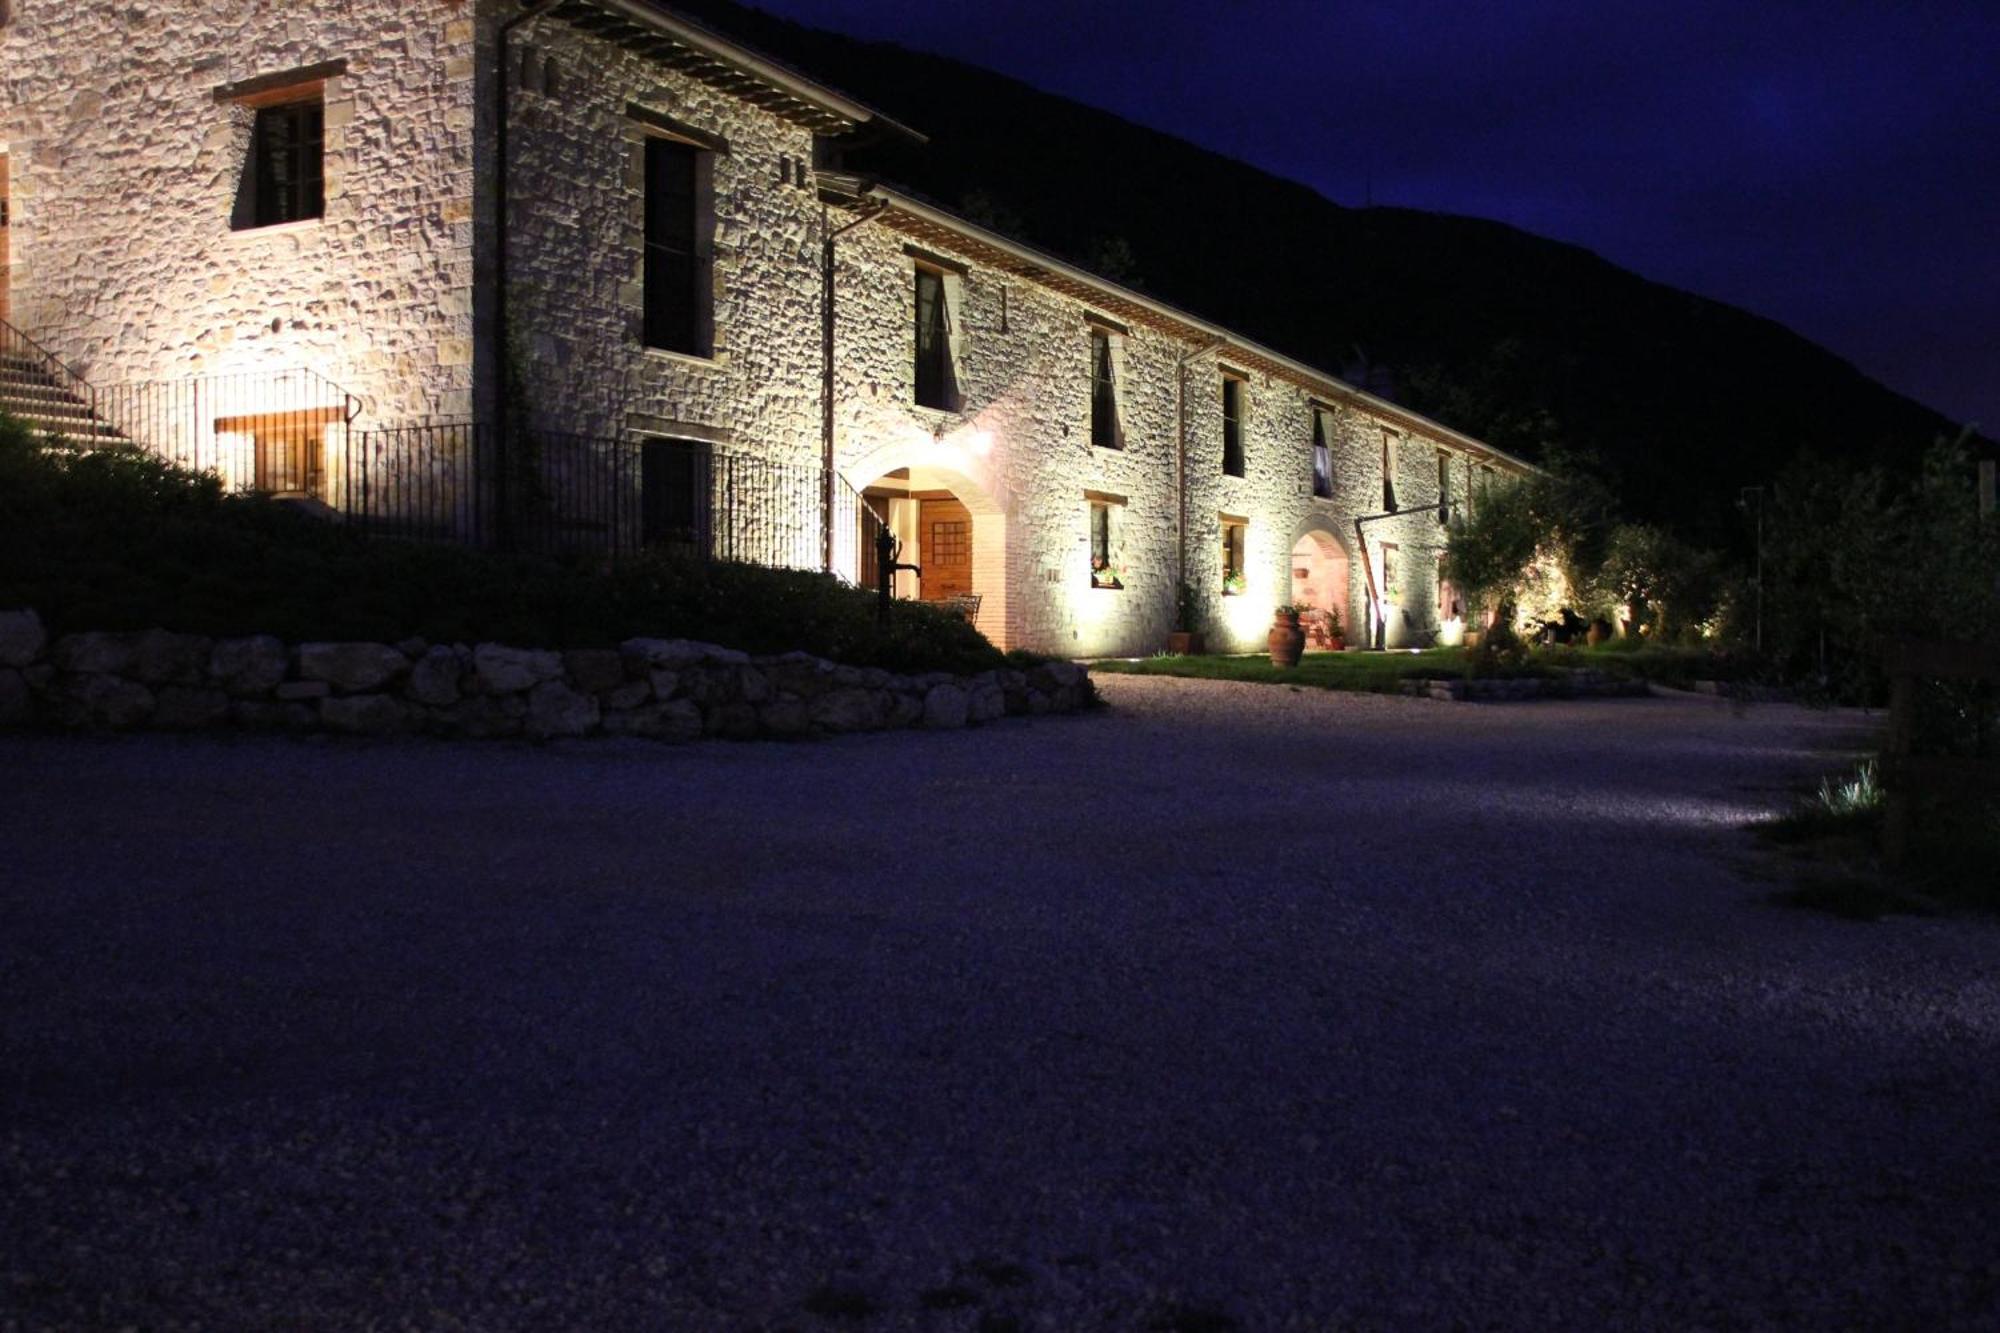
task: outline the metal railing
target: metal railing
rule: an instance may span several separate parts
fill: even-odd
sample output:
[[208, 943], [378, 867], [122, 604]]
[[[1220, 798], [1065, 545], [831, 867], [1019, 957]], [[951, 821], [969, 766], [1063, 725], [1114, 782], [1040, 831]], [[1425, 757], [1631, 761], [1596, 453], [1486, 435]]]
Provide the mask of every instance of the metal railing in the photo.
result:
[[329, 480], [346, 474], [348, 433], [359, 410], [359, 400], [339, 385], [309, 369], [281, 369], [162, 381], [145, 381], [93, 386], [91, 404], [97, 416], [117, 433], [162, 458], [191, 470], [215, 472], [231, 490], [259, 491], [322, 501], [339, 507], [339, 497], [329, 493]]
[[[376, 535], [610, 560], [652, 550], [794, 569], [820, 569], [825, 555], [822, 526], [829, 488], [817, 463], [783, 461], [688, 439], [633, 439], [528, 430], [503, 438], [489, 425], [456, 420], [377, 429], [357, 428], [360, 400], [324, 376], [305, 368], [93, 386], [12, 325], [0, 324], [0, 354], [70, 395], [98, 422], [97, 438], [132, 443], [183, 468], [215, 473], [230, 490], [266, 493], [312, 503], [327, 517]], [[866, 586], [871, 580], [882, 514], [842, 478], [832, 488], [833, 573]]]
[[11, 323], [0, 319], [0, 358], [12, 364], [9, 369], [19, 369], [44, 378], [52, 388], [71, 396], [86, 409], [94, 412], [96, 390], [90, 383], [72, 370], [61, 358]]
[[[349, 523], [386, 535], [443, 540], [544, 554], [609, 559], [656, 551], [795, 569], [820, 569], [823, 476], [818, 466], [769, 459], [706, 442], [681, 439], [636, 440], [555, 432], [516, 432], [504, 449], [492, 427], [465, 422], [448, 422], [350, 433], [339, 473], [330, 475], [326, 503]], [[835, 479], [835, 572], [851, 581], [863, 582], [882, 520], [845, 479]]]

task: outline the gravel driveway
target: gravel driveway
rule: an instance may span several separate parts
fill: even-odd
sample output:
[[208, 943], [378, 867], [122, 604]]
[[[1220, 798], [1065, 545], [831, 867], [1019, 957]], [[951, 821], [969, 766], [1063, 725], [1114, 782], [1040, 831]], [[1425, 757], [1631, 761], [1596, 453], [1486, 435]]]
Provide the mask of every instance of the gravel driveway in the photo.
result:
[[1107, 715], [804, 745], [552, 747], [171, 738], [0, 739], [0, 1327], [816, 1329], [1994, 1328], [1999, 1277], [1999, 926], [1985, 920], [1846, 922], [1769, 906], [1771, 866], [1741, 827], [1859, 742], [1856, 718], [1690, 698], [1485, 706], [1112, 676]]

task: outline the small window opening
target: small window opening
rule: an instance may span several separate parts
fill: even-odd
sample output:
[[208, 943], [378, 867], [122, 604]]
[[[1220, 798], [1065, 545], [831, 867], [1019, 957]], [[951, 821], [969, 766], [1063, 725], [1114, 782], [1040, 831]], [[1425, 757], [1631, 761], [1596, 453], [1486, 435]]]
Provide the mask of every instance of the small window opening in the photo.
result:
[[1091, 583], [1093, 588], [1118, 590], [1123, 588], [1122, 571], [1114, 561], [1112, 546], [1112, 504], [1104, 501], [1092, 501], [1090, 505]]
[[1236, 519], [1223, 519], [1220, 526], [1222, 575], [1222, 592], [1224, 596], [1239, 595], [1246, 591], [1247, 581], [1245, 554], [1247, 522]]
[[957, 409], [957, 388], [953, 371], [950, 341], [952, 328], [946, 284], [942, 272], [920, 265], [915, 270], [915, 337], [914, 394], [917, 405], [945, 411]]
[[1112, 335], [1106, 331], [1093, 329], [1090, 334], [1090, 351], [1092, 368], [1091, 439], [1093, 446], [1112, 449], [1122, 449], [1123, 443], [1119, 414]]
[[1312, 456], [1312, 495], [1317, 498], [1330, 498], [1333, 493], [1330, 450], [1330, 440], [1331, 434], [1327, 410], [1315, 407], [1313, 415]]
[[1222, 471], [1224, 475], [1241, 478], [1245, 475], [1242, 410], [1243, 406], [1243, 381], [1232, 376], [1225, 376], [1222, 383], [1223, 449]]

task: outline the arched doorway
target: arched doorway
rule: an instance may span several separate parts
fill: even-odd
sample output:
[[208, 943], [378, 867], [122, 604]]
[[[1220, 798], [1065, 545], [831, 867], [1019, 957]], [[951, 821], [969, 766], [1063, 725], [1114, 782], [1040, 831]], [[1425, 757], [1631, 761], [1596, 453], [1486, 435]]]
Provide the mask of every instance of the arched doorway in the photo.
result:
[[[870, 532], [885, 529], [896, 539], [899, 562], [915, 564], [918, 569], [896, 571], [892, 586], [897, 597], [960, 604], [978, 596], [974, 586], [975, 531], [972, 511], [944, 479], [927, 475], [924, 469], [902, 468], [884, 474], [862, 488], [863, 526]], [[872, 542], [861, 551], [866, 568], [860, 581], [870, 587], [876, 583]]]
[[844, 471], [858, 495], [854, 533], [839, 535], [837, 546], [853, 545], [856, 582], [873, 588], [878, 574], [873, 535], [885, 529], [898, 543], [898, 561], [919, 566], [919, 571], [897, 570], [890, 586], [897, 597], [949, 605], [960, 609], [994, 644], [1008, 648], [1006, 514], [974, 474], [979, 461], [954, 444], [925, 441], [921, 446], [878, 449]]
[[1331, 534], [1316, 528], [1301, 534], [1293, 545], [1291, 556], [1291, 601], [1295, 606], [1310, 607], [1320, 615], [1305, 617], [1309, 647], [1330, 647], [1332, 640], [1331, 628], [1324, 613], [1336, 614], [1341, 633], [1350, 633], [1349, 561], [1345, 550]]

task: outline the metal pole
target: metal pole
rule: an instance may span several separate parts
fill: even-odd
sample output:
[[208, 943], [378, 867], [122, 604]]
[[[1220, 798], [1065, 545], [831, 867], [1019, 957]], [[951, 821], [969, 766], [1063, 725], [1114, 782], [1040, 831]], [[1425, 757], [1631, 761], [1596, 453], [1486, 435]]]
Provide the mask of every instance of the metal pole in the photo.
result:
[[830, 209], [822, 203], [822, 423], [822, 489], [821, 504], [823, 573], [834, 572], [834, 519], [836, 496], [835, 446], [835, 343], [836, 321], [835, 242], [840, 236], [873, 220], [888, 208], [887, 201], [874, 200], [861, 216], [837, 228], [832, 227]]
[[1755, 651], [1761, 655], [1763, 642], [1762, 628], [1764, 597], [1763, 523], [1762, 506], [1764, 490], [1762, 486], [1740, 488], [1739, 504], [1749, 504], [1754, 496], [1755, 544], [1755, 575], [1753, 580], [1755, 589], [1754, 640]]

